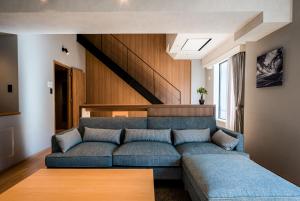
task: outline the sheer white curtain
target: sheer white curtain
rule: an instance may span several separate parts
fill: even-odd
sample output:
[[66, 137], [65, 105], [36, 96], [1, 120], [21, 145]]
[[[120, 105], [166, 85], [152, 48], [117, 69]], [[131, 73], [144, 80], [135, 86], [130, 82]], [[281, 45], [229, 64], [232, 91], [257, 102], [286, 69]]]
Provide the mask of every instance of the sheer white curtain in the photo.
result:
[[227, 94], [227, 113], [226, 124], [226, 128], [231, 129], [229, 130], [234, 130], [235, 120], [235, 100], [234, 93], [233, 76], [233, 71], [232, 62], [232, 58], [229, 58], [228, 61], [228, 77]]

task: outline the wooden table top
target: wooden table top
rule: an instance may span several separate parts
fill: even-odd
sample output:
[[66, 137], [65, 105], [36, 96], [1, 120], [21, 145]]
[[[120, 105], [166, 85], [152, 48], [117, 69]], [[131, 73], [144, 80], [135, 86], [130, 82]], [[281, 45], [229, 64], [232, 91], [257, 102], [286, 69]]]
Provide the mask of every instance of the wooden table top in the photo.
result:
[[0, 195], [0, 201], [154, 201], [154, 190], [153, 171], [150, 169], [42, 169], [35, 173]]

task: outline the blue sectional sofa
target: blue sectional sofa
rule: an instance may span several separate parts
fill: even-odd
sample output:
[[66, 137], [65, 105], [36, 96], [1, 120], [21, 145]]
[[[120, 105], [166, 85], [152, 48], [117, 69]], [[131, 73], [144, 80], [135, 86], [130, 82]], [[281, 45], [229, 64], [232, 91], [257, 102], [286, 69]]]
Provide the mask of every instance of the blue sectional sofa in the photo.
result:
[[[84, 167], [89, 168], [130, 167], [153, 168], [155, 179], [181, 179], [182, 170], [181, 169], [181, 156], [189, 154], [226, 153], [224, 154], [241, 154], [246, 155], [243, 151], [243, 134], [233, 132], [226, 130], [228, 134], [240, 139], [239, 143], [234, 151], [227, 151], [212, 143], [191, 143], [175, 146], [166, 143], [156, 142], [141, 142], [121, 143], [120, 147], [115, 144], [104, 142], [85, 142], [77, 145], [65, 153], [62, 153], [58, 144], [55, 136], [52, 137], [52, 153], [46, 157], [46, 166], [49, 168], [80, 168]], [[159, 117], [137, 118], [113, 118], [100, 117], [96, 118], [81, 118], [78, 130], [83, 137], [85, 127], [93, 128], [112, 129], [200, 129], [210, 128], [212, 135], [217, 129], [216, 122], [214, 117]], [[124, 134], [122, 134], [121, 141], [124, 141]]]
[[[78, 130], [83, 137], [85, 127], [91, 128], [112, 129], [123, 129], [120, 144], [105, 142], [82, 142], [63, 153], [60, 148], [57, 141], [56, 135], [52, 137], [52, 153], [46, 157], [45, 161], [47, 168], [153, 168], [155, 179], [182, 179], [193, 201], [204, 200], [246, 200], [300, 200], [300, 192], [299, 188], [267, 170], [250, 160], [248, 155], [244, 151], [244, 139], [242, 134], [230, 131], [216, 126], [216, 122], [214, 117], [159, 117], [137, 118], [97, 118], [81, 118]], [[174, 139], [169, 143], [157, 141], [133, 141], [124, 143], [124, 129], [169, 129], [173, 130], [194, 129], [205, 129], [209, 127], [211, 136], [219, 129], [223, 130], [227, 134], [239, 140], [238, 144], [232, 151], [228, 151], [211, 142], [191, 142], [174, 145]]]

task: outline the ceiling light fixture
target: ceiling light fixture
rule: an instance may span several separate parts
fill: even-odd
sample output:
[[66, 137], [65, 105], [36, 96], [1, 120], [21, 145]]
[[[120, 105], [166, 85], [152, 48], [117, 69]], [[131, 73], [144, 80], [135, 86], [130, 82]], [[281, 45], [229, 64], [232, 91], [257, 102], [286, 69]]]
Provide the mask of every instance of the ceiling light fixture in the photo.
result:
[[211, 38], [197, 51], [199, 51], [205, 47], [212, 39]]
[[121, 5], [123, 4], [127, 4], [128, 2], [128, 0], [119, 0]]

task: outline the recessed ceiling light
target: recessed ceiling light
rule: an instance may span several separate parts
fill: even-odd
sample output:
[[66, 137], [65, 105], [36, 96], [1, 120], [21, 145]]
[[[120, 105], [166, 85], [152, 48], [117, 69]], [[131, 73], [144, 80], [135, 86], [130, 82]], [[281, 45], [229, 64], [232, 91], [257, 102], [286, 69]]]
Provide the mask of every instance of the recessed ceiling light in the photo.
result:
[[44, 4], [48, 3], [48, 0], [40, 0], [40, 2]]
[[128, 0], [119, 0], [120, 2], [120, 4], [127, 4], [128, 2]]

